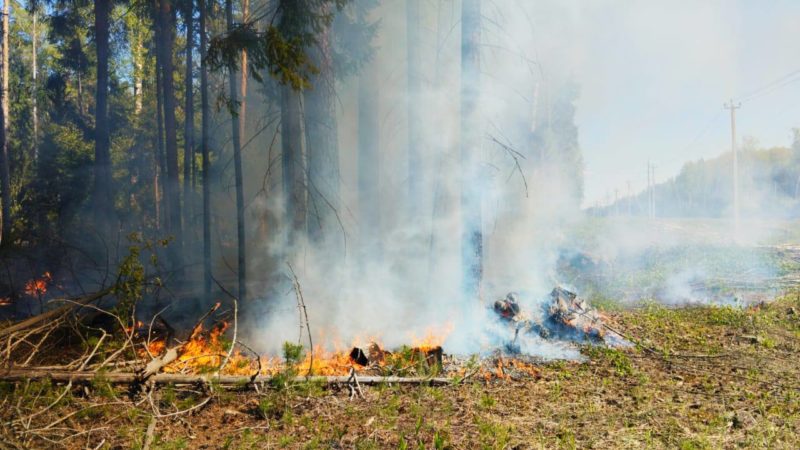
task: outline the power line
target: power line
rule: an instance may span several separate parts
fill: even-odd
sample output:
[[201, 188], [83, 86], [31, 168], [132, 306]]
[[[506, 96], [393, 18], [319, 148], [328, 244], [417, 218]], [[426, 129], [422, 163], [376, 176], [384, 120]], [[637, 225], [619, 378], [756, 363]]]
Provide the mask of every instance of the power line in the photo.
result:
[[800, 81], [800, 69], [788, 73], [766, 84], [737, 98], [741, 102], [746, 102], [758, 98], [771, 92], [779, 88], [795, 82]]

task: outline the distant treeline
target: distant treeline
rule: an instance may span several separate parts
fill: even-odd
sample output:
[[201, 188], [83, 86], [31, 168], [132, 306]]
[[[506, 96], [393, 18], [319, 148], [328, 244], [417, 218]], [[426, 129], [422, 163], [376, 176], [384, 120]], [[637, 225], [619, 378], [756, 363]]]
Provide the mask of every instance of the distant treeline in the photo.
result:
[[[795, 128], [792, 147], [759, 148], [755, 139], [745, 138], [738, 150], [739, 170], [740, 214], [744, 217], [800, 217], [800, 130]], [[711, 159], [703, 159], [686, 163], [678, 175], [656, 185], [653, 189], [655, 204], [655, 216], [660, 217], [705, 217], [716, 218], [732, 215], [733, 205], [733, 164], [731, 151]], [[646, 189], [634, 196], [623, 198], [605, 207], [591, 209], [590, 213], [598, 215], [622, 215], [647, 216], [650, 192]]]

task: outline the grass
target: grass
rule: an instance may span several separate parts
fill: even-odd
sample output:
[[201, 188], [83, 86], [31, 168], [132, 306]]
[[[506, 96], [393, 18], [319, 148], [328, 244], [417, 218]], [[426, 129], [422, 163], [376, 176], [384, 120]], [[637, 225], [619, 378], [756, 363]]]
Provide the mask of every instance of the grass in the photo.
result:
[[[720, 306], [670, 308], [649, 302], [630, 309], [608, 308], [609, 324], [631, 336], [640, 345], [620, 350], [587, 344], [581, 351], [589, 358], [585, 363], [555, 362], [540, 366], [540, 378], [517, 381], [474, 381], [440, 387], [381, 385], [364, 388], [366, 400], [348, 400], [349, 392], [312, 383], [286, 384], [261, 392], [232, 392], [221, 395], [193, 415], [158, 420], [155, 448], [351, 448], [370, 449], [645, 448], [712, 449], [721, 448], [800, 448], [800, 366], [796, 363], [800, 348], [800, 296], [792, 294], [767, 305], [744, 309]], [[104, 438], [108, 447], [141, 445], [151, 412], [146, 403], [139, 407], [93, 407], [62, 423], [76, 430], [104, 426], [108, 428], [64, 442], [66, 446], [96, 445]], [[29, 414], [54, 402], [64, 389], [46, 382], [0, 383], [0, 404], [19, 405], [21, 414]], [[34, 420], [38, 427], [90, 405], [108, 403], [106, 384], [100, 376], [85, 391], [81, 386], [64, 396], [54, 407]], [[155, 398], [166, 412], [196, 404], [198, 396], [177, 388], [164, 387]], [[8, 406], [0, 411], [2, 422], [14, 420], [19, 412]], [[29, 447], [48, 447], [45, 441], [31, 441]]]

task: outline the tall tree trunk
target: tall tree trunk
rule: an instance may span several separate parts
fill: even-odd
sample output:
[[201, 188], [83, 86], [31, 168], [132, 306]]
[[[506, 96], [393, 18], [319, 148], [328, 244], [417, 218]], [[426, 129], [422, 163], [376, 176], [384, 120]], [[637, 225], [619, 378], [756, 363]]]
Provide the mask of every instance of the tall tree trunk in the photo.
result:
[[212, 284], [211, 255], [210, 189], [210, 159], [209, 150], [210, 128], [210, 114], [208, 94], [208, 75], [206, 59], [207, 47], [207, 33], [206, 24], [207, 12], [205, 0], [198, 0], [198, 6], [200, 17], [200, 80], [201, 102], [201, 117], [202, 123], [201, 130], [202, 166], [202, 192], [203, 212], [202, 216], [203, 228], [203, 260], [204, 274], [203, 281], [204, 289], [207, 299], [210, 295]]
[[97, 75], [95, 108], [96, 106], [95, 133], [94, 191], [94, 203], [95, 213], [100, 220], [96, 223], [102, 228], [109, 226], [112, 215], [113, 205], [110, 148], [110, 136], [108, 120], [109, 44], [109, 19], [111, 8], [111, 0], [98, 0], [94, 2], [97, 63], [96, 71]]
[[38, 92], [37, 80], [38, 76], [37, 53], [38, 53], [37, 46], [38, 35], [37, 30], [38, 12], [35, 5], [32, 14], [32, 32], [31, 36], [32, 44], [32, 91], [31, 95], [32, 99], [32, 123], [33, 127], [32, 146], [32, 158], [35, 162], [38, 157], [38, 135], [39, 133], [37, 92]]
[[144, 76], [143, 71], [143, 48], [141, 31], [137, 29], [134, 39], [132, 54], [133, 62], [134, 92], [134, 111], [137, 116], [141, 113], [143, 105], [143, 80]]
[[85, 114], [83, 98], [82, 74], [80, 69], [76, 71], [77, 79], [77, 100], [78, 110], [81, 116]]
[[407, 84], [408, 146], [408, 210], [410, 220], [416, 220], [421, 208], [424, 177], [422, 162], [422, 113], [420, 93], [421, 88], [420, 61], [420, 0], [407, 0], [406, 6], [407, 54]]
[[[248, 55], [246, 49], [243, 49], [241, 56], [240, 83], [240, 104], [239, 111], [240, 133], [240, 140], [247, 142], [246, 127], [246, 121], [248, 77]], [[249, 20], [249, 0], [242, 0], [242, 22], [246, 24]]]
[[0, 74], [2, 78], [2, 86], [0, 86], [0, 126], [0, 190], [2, 190], [2, 203], [0, 210], [2, 217], [0, 221], [0, 245], [8, 245], [11, 228], [10, 205], [11, 198], [10, 191], [10, 161], [8, 147], [8, 125], [9, 117], [8, 100], [9, 48], [8, 42], [9, 30], [9, 0], [4, 0], [3, 8], [2, 31], [2, 70]]
[[[244, 199], [240, 131], [240, 118], [237, 112], [231, 111], [231, 119], [233, 154], [234, 159], [235, 179], [237, 222], [238, 265], [237, 269], [238, 273], [238, 296], [240, 301], [246, 302], [246, 269]], [[237, 90], [236, 75], [235, 71], [231, 69], [229, 72], [229, 85], [230, 101], [235, 102], [238, 96]], [[226, 0], [226, 19], [229, 32], [233, 29], [233, 15], [232, 0]]]
[[[165, 215], [168, 210], [167, 198], [164, 194], [163, 184], [166, 177], [166, 165], [164, 143], [164, 118], [163, 95], [163, 67], [161, 50], [155, 51], [156, 105], [157, 144], [155, 148], [156, 155], [155, 160], [158, 169], [154, 172], [154, 189], [156, 212], [156, 218], [157, 230], [165, 229], [169, 232], [168, 221]], [[154, 32], [153, 36], [155, 49], [160, 49], [161, 31], [162, 26], [157, 9], [154, 19]]]
[[[323, 239], [332, 239], [336, 217], [339, 212], [339, 187], [340, 177], [336, 113], [335, 109], [334, 74], [333, 69], [330, 26], [325, 26], [319, 33], [316, 47], [310, 49], [311, 57], [319, 72], [313, 80], [313, 88], [304, 92], [305, 119], [308, 157], [308, 184], [309, 206], [308, 233], [312, 240], [319, 242]], [[329, 14], [329, 10], [321, 13]], [[330, 8], [330, 4], [323, 7]]]
[[461, 187], [462, 263], [464, 292], [468, 299], [477, 299], [480, 295], [483, 266], [482, 203], [480, 187], [478, 187], [480, 138], [478, 112], [480, 73], [480, 64], [481, 4], [480, 0], [463, 0], [461, 22], [462, 29], [461, 46], [461, 164], [462, 180]]
[[169, 208], [166, 212], [168, 219], [168, 231], [176, 240], [170, 247], [169, 253], [173, 268], [180, 268], [182, 264], [182, 244], [183, 240], [181, 222], [180, 184], [178, 163], [177, 140], [177, 126], [175, 113], [176, 101], [174, 90], [174, 65], [173, 58], [174, 36], [175, 13], [172, 0], [159, 0], [159, 13], [161, 25], [161, 39], [159, 40], [162, 59], [162, 83], [163, 93], [165, 144], [165, 150], [167, 174], [165, 194]]
[[380, 182], [381, 178], [380, 157], [380, 129], [378, 105], [379, 94], [377, 80], [372, 76], [373, 71], [367, 67], [359, 78], [358, 95], [358, 165], [359, 225], [362, 256], [361, 261], [369, 260], [368, 255], [380, 259], [382, 255], [380, 235], [381, 220], [380, 209]]
[[184, 11], [184, 19], [186, 30], [186, 59], [185, 82], [185, 109], [184, 132], [183, 187], [184, 216], [183, 229], [189, 230], [192, 208], [193, 210], [191, 185], [192, 171], [194, 155], [194, 111], [193, 78], [194, 16], [193, 0], [185, 0]]
[[281, 135], [283, 192], [286, 218], [285, 223], [290, 227], [287, 234], [289, 247], [297, 242], [299, 236], [306, 231], [307, 215], [305, 155], [302, 145], [302, 128], [300, 108], [300, 94], [288, 86], [281, 86]]

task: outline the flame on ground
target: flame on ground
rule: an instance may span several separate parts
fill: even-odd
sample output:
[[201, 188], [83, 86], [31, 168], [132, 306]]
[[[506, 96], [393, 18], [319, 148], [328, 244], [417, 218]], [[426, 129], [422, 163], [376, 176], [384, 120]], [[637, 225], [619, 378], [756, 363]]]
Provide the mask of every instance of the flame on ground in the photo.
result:
[[[299, 375], [342, 376], [349, 374], [351, 368], [359, 369], [364, 367], [354, 361], [350, 350], [369, 341], [369, 346], [359, 348], [370, 354], [369, 366], [374, 369], [386, 366], [389, 362], [391, 352], [387, 352], [376, 338], [365, 339], [356, 337], [353, 345], [343, 346], [338, 339], [334, 339], [333, 351], [316, 344], [311, 352], [305, 352], [303, 358], [291, 367], [292, 371]], [[224, 361], [231, 343], [222, 337], [230, 325], [226, 322], [220, 322], [206, 331], [201, 325], [194, 329], [188, 341], [178, 349], [179, 357], [163, 369], [165, 373], [200, 373], [216, 371]], [[262, 356], [257, 359], [248, 357], [235, 348], [221, 373], [231, 375], [253, 375], [258, 371], [260, 375], [270, 376], [285, 372], [287, 368], [286, 363], [282, 358]], [[451, 324], [440, 330], [428, 329], [422, 338], [411, 337], [414, 352], [427, 353], [439, 349], [452, 328]], [[167, 349], [166, 341], [160, 338], [141, 343], [138, 353], [141, 358], [146, 359], [157, 357]], [[138, 322], [125, 331], [133, 332], [146, 339], [148, 332], [144, 323]]]
[[44, 272], [41, 278], [28, 280], [25, 286], [25, 293], [32, 297], [40, 297], [46, 294], [48, 286], [52, 281], [52, 275], [48, 272]]
[[452, 322], [449, 322], [440, 327], [429, 327], [421, 338], [413, 334], [409, 336], [413, 347], [422, 351], [426, 352], [442, 346], [447, 337], [452, 333], [454, 326]]

